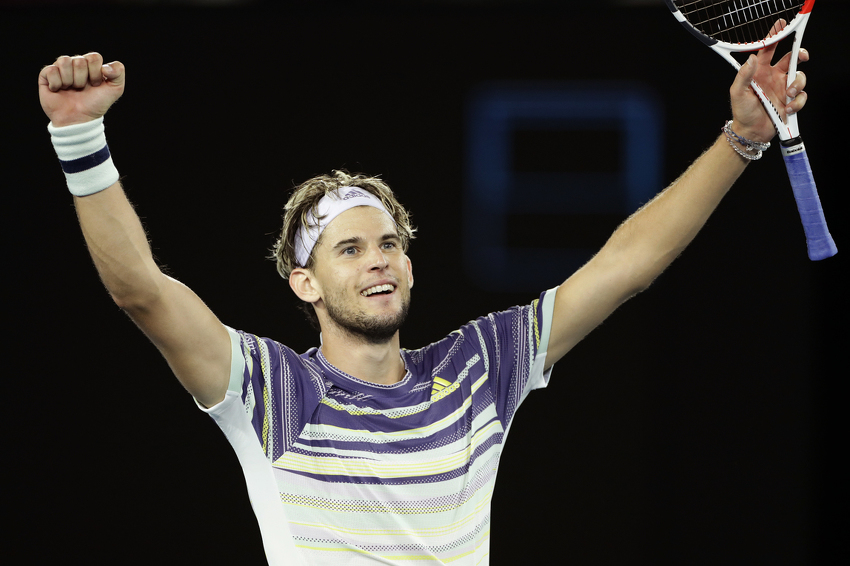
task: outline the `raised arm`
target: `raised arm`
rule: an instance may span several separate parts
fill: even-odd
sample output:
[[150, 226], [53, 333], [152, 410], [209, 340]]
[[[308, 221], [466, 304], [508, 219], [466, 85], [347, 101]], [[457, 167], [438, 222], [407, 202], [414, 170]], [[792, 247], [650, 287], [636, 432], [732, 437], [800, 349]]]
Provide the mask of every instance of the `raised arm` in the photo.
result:
[[[182, 384], [202, 405], [211, 406], [224, 399], [230, 373], [231, 349], [228, 332], [206, 305], [186, 286], [163, 274], [155, 263], [142, 225], [117, 180], [117, 172], [97, 173], [96, 168], [105, 168], [103, 160], [108, 154], [108, 150], [68, 161], [60, 154], [72, 191], [81, 228], [98, 272], [113, 299], [157, 346]], [[38, 81], [40, 102], [51, 123], [54, 140], [61, 139], [72, 151], [82, 145], [67, 133], [85, 130], [102, 118], [111, 105], [124, 93], [125, 69], [119, 61], [104, 65], [102, 57], [95, 52], [79, 57], [61, 57], [53, 64], [42, 69]], [[94, 173], [80, 180], [80, 168]], [[140, 393], [144, 393], [148, 384], [142, 383]]]
[[[722, 134], [715, 142], [680, 178], [634, 214], [619, 227], [596, 256], [564, 282], [558, 289], [546, 363], [547, 368], [556, 362], [625, 301], [647, 287], [689, 244], [749, 162], [728, 143]], [[806, 97], [804, 91], [806, 78], [801, 72], [786, 93], [794, 100], [785, 106], [786, 86], [785, 82], [790, 54], [771, 67], [775, 46], [764, 50], [743, 65], [730, 89], [734, 132], [751, 141], [766, 142], [773, 138], [775, 131], [763, 107], [749, 85], [754, 77], [775, 102], [776, 107], [796, 113], [805, 105]], [[800, 61], [808, 60], [808, 52], [800, 51]], [[744, 146], [738, 146], [739, 151], [748, 152]]]

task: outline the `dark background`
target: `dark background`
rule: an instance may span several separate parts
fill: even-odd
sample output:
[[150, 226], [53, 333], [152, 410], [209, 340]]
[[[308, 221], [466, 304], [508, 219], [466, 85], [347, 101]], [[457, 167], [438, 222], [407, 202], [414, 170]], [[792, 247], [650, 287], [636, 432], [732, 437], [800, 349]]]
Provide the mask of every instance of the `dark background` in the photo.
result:
[[[672, 181], [715, 138], [729, 113], [727, 95], [734, 71], [681, 30], [660, 1], [634, 5], [614, 2], [348, 2], [246, 2], [216, 7], [160, 2], [0, 2], [4, 120], [3, 168], [6, 301], [12, 338], [6, 340], [6, 438], [4, 508], [15, 527], [4, 532], [4, 547], [26, 553], [25, 564], [78, 558], [96, 564], [261, 564], [264, 554], [236, 459], [217, 427], [198, 410], [151, 345], [107, 297], [88, 258], [36, 96], [36, 74], [59, 55], [97, 50], [128, 65], [128, 90], [106, 119], [110, 149], [162, 264], [199, 294], [226, 324], [278, 339], [301, 352], [316, 343], [285, 283], [265, 259], [280, 221], [280, 210], [293, 183], [337, 167], [381, 175], [395, 188], [420, 230], [410, 252], [417, 278], [411, 319], [401, 335], [404, 347], [421, 347], [480, 314], [529, 301], [537, 294], [497, 294], [477, 288], [463, 272], [461, 238], [465, 107], [471, 91], [489, 81], [629, 80], [656, 92], [665, 117], [664, 183]], [[844, 130], [847, 52], [837, 39], [850, 15], [847, 2], [819, 2], [807, 34], [810, 105], [800, 119], [831, 231], [843, 254], [811, 263], [778, 148], [750, 167], [691, 247], [646, 293], [628, 303], [557, 365], [549, 389], [530, 396], [512, 427], [493, 505], [492, 564], [829, 564], [839, 562], [846, 546], [843, 399], [846, 309], [839, 295], [848, 246]], [[553, 285], [570, 274], [552, 265]]]

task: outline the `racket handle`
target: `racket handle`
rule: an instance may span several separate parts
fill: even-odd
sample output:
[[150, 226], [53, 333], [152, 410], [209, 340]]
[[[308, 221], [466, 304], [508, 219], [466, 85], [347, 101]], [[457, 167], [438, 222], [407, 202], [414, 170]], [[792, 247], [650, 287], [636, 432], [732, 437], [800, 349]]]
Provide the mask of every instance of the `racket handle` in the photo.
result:
[[800, 136], [789, 140], [781, 142], [783, 155], [806, 237], [809, 258], [814, 261], [821, 260], [837, 254], [837, 248], [828, 230], [805, 148]]

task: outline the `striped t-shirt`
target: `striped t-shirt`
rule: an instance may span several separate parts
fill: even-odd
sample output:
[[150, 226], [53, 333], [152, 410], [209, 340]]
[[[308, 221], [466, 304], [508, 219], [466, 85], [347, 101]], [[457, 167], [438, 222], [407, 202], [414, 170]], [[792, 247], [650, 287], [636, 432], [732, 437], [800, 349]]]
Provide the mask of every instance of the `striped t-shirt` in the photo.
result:
[[394, 385], [378, 385], [357, 379], [335, 368], [316, 347], [301, 355], [274, 341], [243, 332], [231, 332], [234, 350], [231, 388], [224, 402], [207, 410], [225, 432], [242, 464], [249, 493], [260, 526], [269, 563], [315, 565], [430, 564], [487, 565], [489, 560], [490, 510], [497, 469], [504, 441], [515, 411], [530, 390], [547, 386], [549, 374], [544, 368], [555, 290], [550, 290], [529, 306], [517, 307], [474, 320], [442, 340], [418, 350], [400, 350], [407, 374]]

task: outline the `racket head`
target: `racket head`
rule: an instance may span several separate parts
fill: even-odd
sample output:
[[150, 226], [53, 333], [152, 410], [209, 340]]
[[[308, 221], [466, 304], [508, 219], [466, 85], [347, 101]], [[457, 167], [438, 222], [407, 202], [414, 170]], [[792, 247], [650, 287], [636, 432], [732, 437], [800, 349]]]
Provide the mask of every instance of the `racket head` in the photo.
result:
[[[663, 0], [679, 22], [691, 33], [706, 45], [734, 52], [745, 52], [758, 50], [783, 40], [806, 22], [816, 0]], [[776, 29], [776, 24], [780, 20], [787, 22], [782, 30]]]

